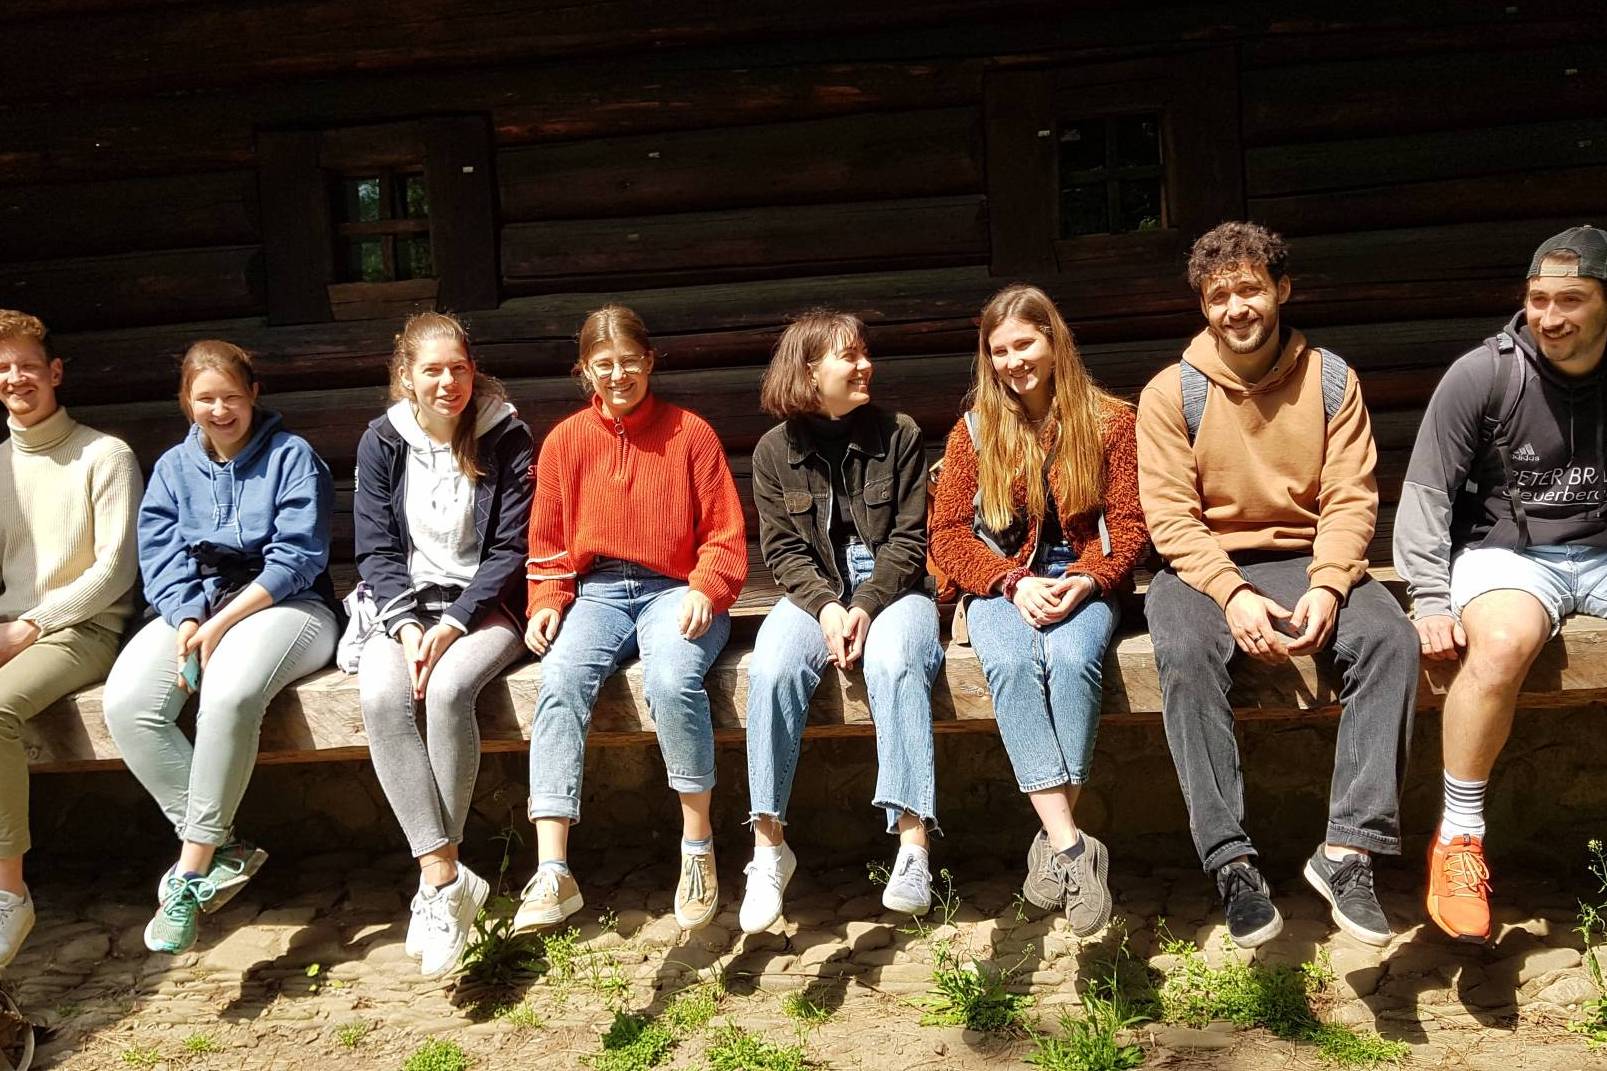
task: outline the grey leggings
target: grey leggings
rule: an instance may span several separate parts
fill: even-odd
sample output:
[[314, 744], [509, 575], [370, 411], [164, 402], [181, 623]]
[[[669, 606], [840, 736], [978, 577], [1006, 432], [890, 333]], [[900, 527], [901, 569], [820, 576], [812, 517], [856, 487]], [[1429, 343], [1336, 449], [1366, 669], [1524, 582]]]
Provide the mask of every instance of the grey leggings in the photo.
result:
[[506, 616], [497, 613], [454, 642], [444, 653], [429, 677], [423, 702], [427, 740], [420, 733], [401, 642], [377, 632], [362, 648], [359, 666], [359, 688], [362, 712], [376, 772], [415, 858], [462, 840], [478, 769], [480, 740], [474, 706], [483, 687], [525, 651], [520, 632]]
[[262, 720], [270, 700], [288, 684], [329, 664], [338, 634], [333, 611], [316, 599], [300, 599], [262, 609], [232, 626], [217, 644], [202, 678], [193, 746], [175, 723], [188, 697], [178, 684], [175, 629], [159, 617], [146, 624], [125, 647], [109, 674], [104, 693], [104, 713], [109, 731], [130, 770], [155, 799], [183, 841], [217, 846], [226, 842], [255, 764]]

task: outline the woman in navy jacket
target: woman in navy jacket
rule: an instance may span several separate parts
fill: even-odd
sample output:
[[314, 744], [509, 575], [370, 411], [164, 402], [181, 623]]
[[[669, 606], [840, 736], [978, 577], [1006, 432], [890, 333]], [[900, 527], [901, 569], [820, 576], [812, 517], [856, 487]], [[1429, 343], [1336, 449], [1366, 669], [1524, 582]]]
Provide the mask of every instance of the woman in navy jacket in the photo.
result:
[[[361, 704], [375, 770], [421, 869], [405, 946], [427, 977], [442, 974], [456, 966], [489, 886], [457, 860], [480, 758], [475, 703], [482, 688], [521, 654], [532, 450], [531, 435], [494, 379], [478, 374], [463, 326], [451, 315], [427, 311], [410, 317], [397, 337], [391, 364], [391, 407], [369, 425], [359, 445], [354, 514], [358, 570], [377, 604], [377, 628], [361, 649], [358, 675]], [[421, 737], [414, 712], [423, 703], [427, 738]]]

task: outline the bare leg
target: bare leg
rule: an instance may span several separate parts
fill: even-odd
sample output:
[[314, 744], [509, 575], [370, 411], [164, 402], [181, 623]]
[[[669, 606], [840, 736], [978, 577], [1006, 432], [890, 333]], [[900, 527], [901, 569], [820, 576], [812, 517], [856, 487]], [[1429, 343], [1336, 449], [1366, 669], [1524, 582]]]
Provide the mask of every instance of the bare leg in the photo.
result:
[[1551, 624], [1546, 609], [1532, 594], [1514, 589], [1502, 589], [1478, 596], [1464, 609], [1461, 619], [1469, 644], [1446, 698], [1443, 719], [1444, 769], [1454, 778], [1471, 781], [1487, 780], [1510, 732], [1518, 690], [1531, 664], [1550, 636]]
[[1057, 851], [1062, 851], [1070, 847], [1077, 839], [1078, 833], [1073, 816], [1074, 808], [1080, 792], [1080, 785], [1065, 784], [1051, 788], [1029, 793], [1029, 798], [1049, 838], [1052, 847]]
[[23, 854], [9, 857], [0, 858], [0, 890], [20, 896], [25, 895], [26, 889], [23, 878]]
[[217, 846], [186, 841], [183, 844], [178, 862], [178, 870], [179, 874], [192, 873], [205, 875], [210, 869]]
[[431, 885], [439, 888], [449, 884], [456, 879], [457, 871], [458, 849], [456, 845], [449, 844], [438, 849], [417, 857], [422, 877]]
[[780, 821], [773, 816], [760, 816], [754, 821], [753, 826], [756, 847], [777, 847], [784, 843], [784, 827]]
[[687, 840], [705, 840], [713, 835], [711, 816], [712, 790], [695, 793], [684, 793], [679, 796], [683, 821], [683, 838]]
[[569, 819], [558, 817], [543, 817], [535, 820], [538, 852], [538, 862], [549, 861], [567, 861], [567, 845], [570, 823]]
[[929, 845], [929, 836], [924, 822], [916, 814], [906, 811], [899, 816], [898, 823], [898, 829], [901, 845], [911, 845], [926, 849]]

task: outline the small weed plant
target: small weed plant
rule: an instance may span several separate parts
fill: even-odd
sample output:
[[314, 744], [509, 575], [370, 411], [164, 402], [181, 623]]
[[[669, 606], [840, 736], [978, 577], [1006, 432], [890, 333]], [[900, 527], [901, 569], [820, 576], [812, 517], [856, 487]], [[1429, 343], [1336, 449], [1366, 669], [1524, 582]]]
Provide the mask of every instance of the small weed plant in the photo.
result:
[[402, 1066], [402, 1071], [465, 1071], [470, 1066], [468, 1057], [454, 1041], [436, 1038], [426, 1042], [410, 1054]]
[[524, 1002], [499, 1009], [495, 1017], [513, 1028], [522, 1032], [539, 1030], [545, 1026], [545, 1019], [529, 1004]]
[[120, 1057], [122, 1064], [128, 1067], [140, 1069], [148, 1069], [156, 1067], [163, 1059], [157, 1046], [147, 1045], [132, 1045], [122, 1050]]
[[182, 1040], [182, 1047], [187, 1055], [195, 1056], [214, 1054], [223, 1051], [222, 1047], [210, 1034], [199, 1032], [189, 1034]]
[[803, 1071], [810, 1066], [802, 1045], [782, 1045], [766, 1041], [733, 1024], [714, 1033], [705, 1055], [708, 1071]]
[[549, 963], [543, 959], [544, 943], [538, 937], [513, 933], [513, 919], [518, 901], [506, 892], [506, 878], [519, 837], [511, 826], [496, 836], [504, 845], [494, 889], [476, 920], [472, 934], [461, 961], [465, 983], [493, 990], [510, 989], [542, 973]]
[[813, 1000], [807, 995], [807, 991], [796, 991], [786, 994], [782, 1001], [782, 1012], [802, 1026], [809, 1027], [817, 1027], [829, 1021], [833, 1014], [833, 1010]]
[[1581, 900], [1576, 930], [1582, 937], [1585, 948], [1584, 958], [1590, 979], [1597, 991], [1598, 996], [1584, 1003], [1583, 1018], [1570, 1023], [1568, 1028], [1585, 1036], [1591, 1049], [1607, 1046], [1607, 981], [1603, 977], [1602, 958], [1607, 952], [1607, 889], [1607, 850], [1600, 839], [1591, 839], [1587, 845], [1590, 856], [1589, 870], [1597, 885], [1593, 903]]
[[1298, 967], [1285, 966], [1269, 967], [1240, 963], [1232, 954], [1232, 947], [1224, 938], [1225, 960], [1223, 967], [1209, 967], [1200, 949], [1189, 941], [1167, 941], [1162, 950], [1178, 960], [1167, 973], [1157, 993], [1162, 1018], [1198, 1027], [1214, 1020], [1227, 1020], [1241, 1027], [1263, 1027], [1279, 1038], [1314, 1045], [1325, 1062], [1342, 1067], [1371, 1068], [1386, 1064], [1400, 1064], [1410, 1051], [1404, 1043], [1386, 1040], [1375, 1034], [1319, 1020], [1311, 1005], [1311, 997], [1323, 991], [1333, 980], [1333, 970], [1324, 957]]
[[[1001, 970], [979, 961], [966, 950], [959, 950], [952, 936], [933, 940], [933, 991], [912, 1002], [923, 1010], [921, 1025], [961, 1026], [967, 1029], [986, 1032], [1019, 1031], [1023, 1014], [1030, 1004], [1030, 998], [1009, 992], [1007, 988], [1014, 969]], [[961, 900], [954, 891], [952, 873], [945, 867], [939, 873], [941, 888], [934, 890], [934, 905], [939, 927], [951, 928]], [[922, 937], [930, 934], [929, 924], [918, 919], [915, 924]]]
[[1033, 1037], [1034, 1047], [1024, 1060], [1045, 1071], [1130, 1071], [1144, 1065], [1144, 1055], [1141, 1045], [1121, 1039], [1122, 1033], [1151, 1018], [1147, 1011], [1128, 998], [1122, 987], [1122, 966], [1130, 962], [1124, 931], [1122, 941], [1105, 977], [1095, 982], [1083, 996], [1083, 1008], [1080, 1016], [1064, 1011], [1059, 1018], [1061, 1037], [1037, 1032]]
[[345, 1050], [355, 1050], [366, 1038], [373, 1029], [373, 1024], [366, 1021], [359, 1020], [340, 1026], [335, 1033], [335, 1039]]
[[684, 990], [656, 1017], [616, 1010], [610, 1029], [603, 1035], [601, 1052], [582, 1058], [596, 1071], [648, 1071], [666, 1061], [679, 1043], [702, 1029], [716, 1013], [723, 991], [714, 985], [701, 985]]

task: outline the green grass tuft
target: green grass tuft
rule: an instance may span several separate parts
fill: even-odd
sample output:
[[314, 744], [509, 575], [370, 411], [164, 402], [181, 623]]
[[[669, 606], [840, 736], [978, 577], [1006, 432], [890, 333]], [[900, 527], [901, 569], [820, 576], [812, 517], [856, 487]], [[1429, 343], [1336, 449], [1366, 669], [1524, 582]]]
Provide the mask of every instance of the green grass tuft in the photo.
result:
[[765, 1041], [737, 1026], [728, 1026], [715, 1033], [705, 1054], [709, 1071], [804, 1071], [809, 1065], [802, 1045], [782, 1045]]
[[141, 1069], [154, 1068], [162, 1059], [160, 1051], [157, 1047], [149, 1045], [132, 1045], [122, 1050], [120, 1055], [121, 1061], [125, 1066]]
[[803, 990], [787, 993], [780, 1004], [785, 1015], [801, 1024], [807, 1026], [819, 1026], [830, 1020], [834, 1013], [832, 1009], [810, 999]]
[[223, 1051], [223, 1047], [208, 1033], [196, 1032], [190, 1034], [183, 1039], [182, 1046], [186, 1054], [194, 1056], [213, 1054]]
[[675, 1047], [676, 1039], [667, 1026], [650, 1018], [620, 1011], [616, 1013], [612, 1024], [602, 1039], [602, 1052], [583, 1058], [596, 1071], [648, 1071], [664, 1062]]
[[402, 1067], [402, 1071], [465, 1071], [469, 1066], [468, 1058], [461, 1048], [453, 1041], [438, 1038], [427, 1041], [407, 1057]]
[[373, 1029], [373, 1024], [362, 1020], [358, 1020], [343, 1025], [336, 1030], [335, 1038], [342, 1047], [348, 1050], [355, 1050], [365, 1039]]

